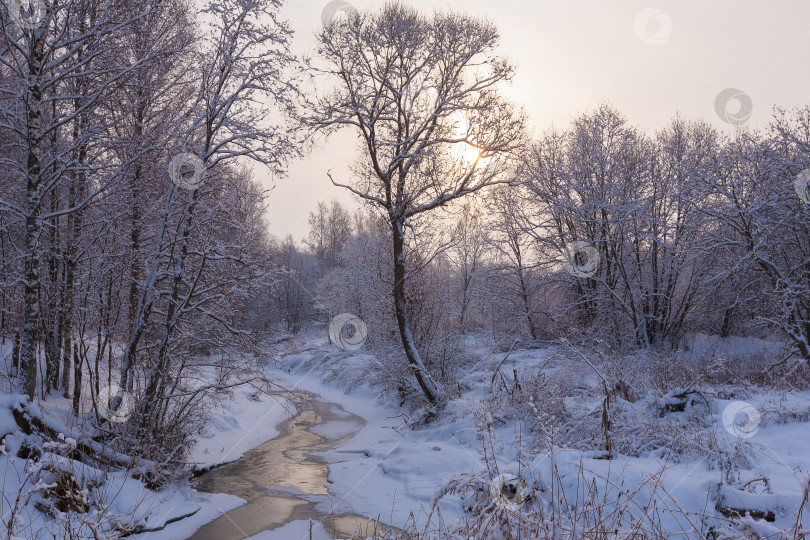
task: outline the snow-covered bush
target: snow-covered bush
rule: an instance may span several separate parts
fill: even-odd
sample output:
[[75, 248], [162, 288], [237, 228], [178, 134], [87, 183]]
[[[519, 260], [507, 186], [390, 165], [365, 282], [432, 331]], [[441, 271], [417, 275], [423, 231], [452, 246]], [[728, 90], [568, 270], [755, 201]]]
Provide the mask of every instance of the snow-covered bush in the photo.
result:
[[0, 468], [3, 472], [2, 495], [0, 499], [0, 514], [9, 537], [90, 539], [95, 538], [118, 538], [142, 528], [153, 503], [145, 502], [150, 492], [143, 482], [143, 473], [154, 465], [118, 453], [93, 441], [79, 424], [70, 428], [61, 426], [70, 436], [57, 430], [54, 420], [40, 416], [23, 396], [3, 395], [0, 405], [0, 416], [3, 420], [0, 429]]

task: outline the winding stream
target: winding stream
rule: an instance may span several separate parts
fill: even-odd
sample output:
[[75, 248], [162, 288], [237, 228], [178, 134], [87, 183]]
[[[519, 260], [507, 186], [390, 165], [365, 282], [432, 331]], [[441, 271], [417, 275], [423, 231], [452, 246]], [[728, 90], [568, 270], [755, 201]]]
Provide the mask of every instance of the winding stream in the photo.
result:
[[317, 401], [304, 393], [280, 394], [306, 404], [306, 408], [279, 427], [279, 436], [249, 451], [239, 460], [220, 466], [200, 475], [196, 481], [196, 490], [211, 493], [228, 493], [247, 500], [247, 504], [230, 511], [204, 526], [191, 536], [191, 540], [240, 540], [294, 521], [320, 521], [329, 534], [337, 538], [364, 538], [380, 531], [399, 531], [357, 515], [332, 515], [315, 509], [318, 502], [329, 501], [327, 486], [328, 463], [311, 454], [332, 449], [354, 436], [365, 423], [363, 419], [346, 411], [338, 404]]

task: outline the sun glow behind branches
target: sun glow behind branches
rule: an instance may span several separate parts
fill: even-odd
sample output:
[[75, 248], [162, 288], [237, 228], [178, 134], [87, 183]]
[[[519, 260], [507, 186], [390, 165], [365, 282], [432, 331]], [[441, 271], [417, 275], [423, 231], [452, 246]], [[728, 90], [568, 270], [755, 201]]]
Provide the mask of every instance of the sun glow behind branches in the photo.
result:
[[480, 157], [481, 153], [480, 149], [476, 146], [472, 144], [467, 143], [463, 143], [463, 146], [461, 150], [461, 156], [463, 160], [467, 163], [471, 165], [478, 159], [480, 164]]
[[452, 149], [455, 156], [462, 164], [466, 168], [471, 168], [475, 164], [476, 169], [479, 170], [485, 168], [493, 158], [487, 158], [481, 157], [482, 150], [473, 144], [469, 143], [464, 143], [457, 145]]

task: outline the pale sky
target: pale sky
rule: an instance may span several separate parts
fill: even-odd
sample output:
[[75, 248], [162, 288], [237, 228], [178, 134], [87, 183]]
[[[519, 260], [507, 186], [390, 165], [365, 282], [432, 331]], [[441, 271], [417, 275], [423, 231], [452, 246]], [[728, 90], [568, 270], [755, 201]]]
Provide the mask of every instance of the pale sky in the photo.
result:
[[[677, 111], [687, 117], [702, 118], [728, 131], [734, 129], [715, 112], [717, 95], [730, 88], [744, 92], [753, 106], [747, 124], [758, 128], [768, 123], [774, 105], [793, 106], [810, 104], [810, 1], [794, 0], [767, 3], [763, 0], [725, 0], [664, 2], [587, 0], [498, 1], [470, 0], [460, 1], [412, 0], [411, 5], [424, 10], [451, 8], [491, 18], [502, 33], [501, 52], [517, 66], [517, 75], [508, 97], [525, 108], [530, 117], [533, 133], [538, 134], [550, 126], [567, 127], [574, 117], [606, 101], [618, 107], [631, 123], [649, 131], [663, 127]], [[270, 232], [280, 238], [290, 234], [300, 241], [308, 231], [307, 216], [318, 201], [338, 200], [355, 207], [353, 195], [331, 185], [326, 173], [330, 168], [339, 179], [347, 174], [345, 164], [353, 158], [355, 147], [348, 132], [331, 139], [328, 145], [291, 166], [288, 179], [277, 181], [269, 202]], [[311, 51], [327, 0], [289, 0], [282, 11], [295, 32], [293, 47], [296, 54]], [[357, 10], [382, 7], [384, 0], [348, 0]], [[740, 112], [740, 101], [731, 100], [726, 110], [731, 116]], [[268, 187], [272, 181], [262, 168], [255, 172]]]

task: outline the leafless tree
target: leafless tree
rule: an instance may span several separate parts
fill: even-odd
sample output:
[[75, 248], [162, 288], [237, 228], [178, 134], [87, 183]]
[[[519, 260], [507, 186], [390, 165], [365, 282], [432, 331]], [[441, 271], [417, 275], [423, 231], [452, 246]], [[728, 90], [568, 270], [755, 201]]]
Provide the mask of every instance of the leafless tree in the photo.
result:
[[[659, 346], [666, 341], [677, 343], [692, 312], [700, 305], [710, 257], [702, 233], [705, 219], [697, 209], [705, 202], [699, 186], [712, 179], [715, 158], [721, 145], [717, 133], [706, 124], [676, 119], [652, 139], [631, 126], [616, 110], [604, 104], [595, 111], [577, 118], [570, 132], [549, 131], [531, 151], [524, 167], [530, 218], [528, 229], [536, 238], [545, 269], [560, 276], [555, 281], [571, 284], [574, 299], [570, 309], [584, 326], [598, 326], [620, 340], [629, 330], [638, 345]], [[571, 245], [590, 245], [597, 256], [592, 273], [561, 273]]]
[[756, 318], [768, 328], [782, 331], [793, 343], [802, 359], [810, 359], [810, 231], [808, 224], [810, 208], [800, 173], [810, 166], [810, 111], [806, 108], [778, 111], [766, 134], [742, 129], [725, 145], [717, 159], [718, 172], [713, 181], [704, 185], [711, 204], [701, 205], [701, 211], [712, 219], [710, 239], [713, 249], [728, 253], [729, 267], [717, 269], [717, 273], [728, 280], [741, 275], [749, 275], [757, 297], [771, 300], [772, 304], [761, 303], [756, 311]]
[[536, 341], [540, 339], [540, 333], [538, 325], [538, 311], [536, 299], [541, 283], [537, 276], [538, 270], [537, 251], [532, 240], [532, 235], [523, 212], [525, 204], [517, 191], [504, 186], [494, 192], [490, 205], [493, 218], [491, 225], [491, 241], [495, 255], [492, 264], [491, 271], [493, 278], [490, 288], [493, 294], [493, 302], [497, 304], [498, 309], [506, 312], [513, 325], [516, 321], [520, 328], [525, 324], [532, 339]]
[[[19, 205], [7, 200], [4, 205], [25, 222], [25, 234], [23, 264], [24, 304], [20, 348], [22, 372], [21, 389], [32, 398], [36, 390], [37, 370], [36, 348], [40, 338], [42, 279], [40, 272], [40, 244], [45, 228], [69, 215], [67, 260], [68, 278], [75, 267], [75, 235], [81, 226], [81, 210], [106, 187], [105, 181], [85, 191], [88, 168], [85, 162], [93, 136], [98, 133], [98, 124], [90, 125], [88, 121], [113, 86], [137, 65], [133, 63], [107, 61], [115, 37], [127, 33], [133, 23], [152, 9], [153, 4], [146, 4], [143, 11], [96, 6], [94, 2], [64, 2], [60, 0], [47, 0], [26, 24], [18, 25], [5, 11], [0, 21], [0, 37], [3, 49], [0, 60], [7, 75], [2, 93], [5, 99], [0, 115], [0, 127], [13, 134], [18, 151], [3, 160], [3, 164], [22, 176], [26, 181], [25, 200]], [[53, 193], [69, 180], [67, 205], [58, 205]], [[71, 129], [71, 139], [58, 138], [58, 131]], [[43, 206], [49, 196], [51, 201], [49, 213]], [[52, 352], [51, 365], [53, 369], [56, 354]], [[72, 298], [73, 290], [65, 290]], [[71, 351], [64, 352], [68, 359]]]
[[460, 213], [452, 233], [453, 244], [448, 251], [448, 255], [458, 274], [458, 291], [459, 311], [458, 318], [459, 324], [463, 327], [484, 270], [487, 246], [489, 240], [482, 208], [472, 203], [462, 205]]
[[310, 213], [309, 218], [310, 231], [306, 243], [321, 263], [328, 267], [334, 267], [338, 263], [341, 251], [351, 235], [352, 231], [351, 217], [348, 211], [337, 201], [332, 201], [331, 205], [322, 202], [318, 203], [316, 209]]
[[[494, 24], [458, 13], [438, 13], [428, 16], [397, 2], [386, 4], [380, 11], [352, 15], [346, 22], [335, 21], [318, 33], [317, 57], [308, 63], [315, 77], [325, 77], [331, 88], [312, 100], [310, 125], [324, 134], [348, 127], [360, 137], [363, 156], [355, 169], [356, 179], [352, 184], [332, 181], [385, 212], [392, 231], [393, 297], [400, 338], [407, 361], [427, 401], [434, 405], [441, 400], [439, 390], [426, 369], [415, 342], [406, 307], [406, 291], [409, 274], [405, 264], [407, 230], [414, 221], [453, 201], [502, 181], [499, 169], [482, 167], [482, 160], [510, 156], [523, 140], [524, 118], [498, 93], [501, 86], [512, 78], [513, 69], [496, 51], [499, 35]], [[472, 148], [477, 156], [471, 160], [463, 158]]]

